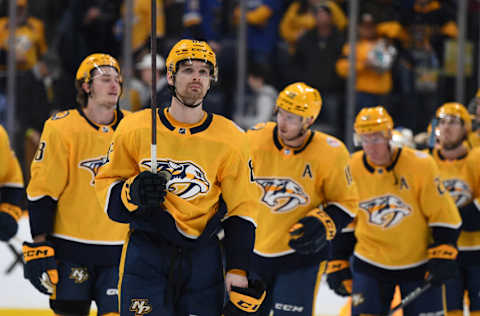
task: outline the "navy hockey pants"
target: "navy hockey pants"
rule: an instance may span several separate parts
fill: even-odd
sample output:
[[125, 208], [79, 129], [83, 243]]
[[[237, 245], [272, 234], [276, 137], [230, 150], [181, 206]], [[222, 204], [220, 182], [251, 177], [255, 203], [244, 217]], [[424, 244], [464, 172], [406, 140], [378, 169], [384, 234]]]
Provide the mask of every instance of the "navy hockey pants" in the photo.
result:
[[261, 312], [261, 316], [268, 316], [270, 311], [273, 310], [275, 316], [310, 316], [314, 315], [313, 311], [315, 299], [315, 295], [320, 284], [322, 269], [323, 265], [313, 265], [286, 272], [269, 274], [264, 272], [261, 278], [267, 285], [267, 296]]
[[221, 315], [222, 308], [224, 303], [224, 283], [221, 253], [218, 243], [212, 243], [197, 249], [187, 250], [183, 248], [175, 247], [167, 243], [161, 244], [153, 243], [144, 233], [137, 231], [133, 231], [124, 247], [120, 268], [119, 294], [120, 298], [120, 316], [149, 315], [174, 316], [204, 316]]
[[[352, 311], [352, 315], [368, 314], [383, 315], [389, 311], [391, 302], [392, 301], [396, 285], [399, 285], [402, 297], [404, 297], [413, 291], [415, 288], [424, 284], [424, 280], [414, 281], [406, 281], [398, 280], [398, 282], [388, 281], [382, 281], [372, 276], [354, 271], [353, 276]], [[442, 291], [441, 287], [432, 287], [409, 304], [402, 310], [405, 316], [425, 314], [432, 315], [443, 315], [443, 306]]]

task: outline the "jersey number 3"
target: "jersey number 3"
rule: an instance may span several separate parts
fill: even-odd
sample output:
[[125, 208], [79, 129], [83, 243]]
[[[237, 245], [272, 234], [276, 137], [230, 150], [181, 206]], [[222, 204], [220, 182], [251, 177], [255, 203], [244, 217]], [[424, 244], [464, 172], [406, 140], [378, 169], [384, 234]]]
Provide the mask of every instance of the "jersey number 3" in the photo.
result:
[[44, 155], [44, 153], [46, 145], [45, 141], [40, 142], [40, 143], [34, 158], [35, 161], [41, 161], [43, 159]]

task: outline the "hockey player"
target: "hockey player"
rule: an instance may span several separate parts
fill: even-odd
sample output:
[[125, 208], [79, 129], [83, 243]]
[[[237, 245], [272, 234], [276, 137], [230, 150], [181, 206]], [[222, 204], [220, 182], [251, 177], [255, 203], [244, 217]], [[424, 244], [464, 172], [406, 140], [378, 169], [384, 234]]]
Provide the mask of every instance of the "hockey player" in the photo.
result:
[[468, 291], [470, 303], [470, 315], [480, 315], [480, 298], [477, 294], [480, 290], [480, 213], [477, 200], [480, 196], [480, 170], [478, 166], [480, 161], [480, 149], [470, 150], [465, 141], [471, 129], [472, 124], [470, 116], [466, 108], [459, 103], [452, 102], [443, 104], [437, 111], [436, 116], [438, 123], [438, 136], [440, 147], [430, 152], [438, 166], [443, 184], [454, 200], [460, 212], [463, 223], [458, 243], [459, 253], [458, 257], [459, 267], [459, 277], [446, 282], [446, 289], [448, 315], [454, 315], [459, 316], [463, 315], [463, 304], [464, 290]]
[[[203, 110], [203, 101], [212, 84], [217, 80], [217, 66], [215, 54], [205, 41], [180, 40], [171, 50], [167, 58], [167, 79], [172, 93], [171, 106], [158, 111], [157, 130], [157, 173], [151, 173], [151, 109], [133, 113], [121, 123], [114, 136], [107, 163], [96, 176], [96, 190], [103, 208], [114, 221], [130, 223], [131, 230], [123, 251], [120, 280], [120, 307], [122, 316], [146, 314], [169, 316], [188, 315], [209, 316], [222, 314], [225, 286], [230, 293], [230, 299], [224, 312], [225, 316], [254, 314], [266, 293], [257, 283], [248, 281], [247, 274], [254, 241], [258, 204], [255, 200], [255, 186], [249, 180], [247, 136], [231, 121]], [[216, 234], [222, 222], [225, 233], [226, 274], [224, 282], [221, 254]], [[225, 202], [226, 209], [219, 207], [220, 194]]]
[[[392, 135], [393, 120], [382, 106], [361, 109], [355, 120], [354, 131], [364, 150], [352, 154], [350, 162], [353, 178], [356, 182], [360, 198], [359, 211], [355, 221], [355, 232], [344, 230], [333, 242], [332, 258], [327, 267], [327, 280], [329, 285], [338, 295], [352, 295], [352, 315], [383, 315], [388, 312], [394, 291], [395, 285], [399, 285], [403, 297], [417, 287], [425, 284], [425, 279], [433, 285], [421, 298], [412, 302], [404, 308], [404, 315], [413, 315], [443, 313], [442, 295], [440, 285], [455, 276], [457, 251], [456, 244], [461, 220], [457, 209], [445, 189], [439, 177], [439, 172], [433, 160], [428, 154], [405, 147], [401, 148], [391, 147], [389, 143]], [[352, 280], [348, 259], [353, 252], [353, 288], [352, 292], [346, 287]]]
[[349, 223], [356, 214], [358, 199], [356, 187], [352, 180], [348, 165], [349, 152], [341, 141], [329, 135], [309, 129], [321, 110], [322, 100], [318, 91], [301, 82], [288, 85], [279, 95], [276, 102], [276, 113], [277, 123], [270, 122], [257, 125], [255, 129], [248, 131], [252, 155], [251, 180], [255, 182], [260, 190], [257, 198], [261, 201], [254, 253], [259, 275], [266, 281], [268, 298], [262, 315], [269, 315], [271, 307], [276, 315], [313, 315], [315, 295], [324, 266], [322, 262], [328, 258], [328, 245], [336, 233]]
[[83, 60], [78, 69], [75, 82], [79, 107], [55, 114], [45, 123], [39, 147], [31, 167], [31, 179], [27, 189], [31, 230], [33, 243], [25, 242], [23, 248], [25, 263], [25, 276], [40, 292], [50, 295], [50, 307], [58, 315], [80, 316], [89, 314], [91, 300], [95, 301], [98, 309], [98, 315], [118, 316], [118, 300], [117, 296], [118, 268], [123, 241], [126, 237], [129, 226], [112, 222], [101, 208], [95, 195], [94, 178], [99, 169], [108, 159], [106, 155], [115, 129], [124, 116], [123, 112], [119, 110], [118, 103], [122, 88], [122, 81], [119, 64], [116, 59], [106, 54], [92, 54]]
[[22, 214], [22, 210], [25, 206], [25, 193], [22, 172], [18, 161], [13, 151], [10, 146], [8, 135], [3, 126], [0, 125], [0, 154], [2, 158], [2, 164], [0, 168], [0, 241], [9, 241], [12, 237], [16, 235], [18, 228], [18, 221]]

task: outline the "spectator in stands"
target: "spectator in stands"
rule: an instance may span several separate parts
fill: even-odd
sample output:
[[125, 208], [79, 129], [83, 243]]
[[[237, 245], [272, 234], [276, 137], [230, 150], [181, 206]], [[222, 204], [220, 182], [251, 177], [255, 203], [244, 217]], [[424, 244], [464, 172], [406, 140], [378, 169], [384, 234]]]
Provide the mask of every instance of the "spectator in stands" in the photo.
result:
[[[456, 62], [455, 57], [446, 53], [449, 51], [448, 46], [450, 46], [450, 51], [456, 50], [456, 42], [451, 40], [456, 39], [458, 35], [458, 29], [456, 23], [456, 11], [455, 4], [448, 1], [428, 0], [415, 0], [412, 8], [403, 12], [403, 23], [406, 25], [419, 24], [428, 25], [430, 36], [430, 44], [441, 65], [446, 66], [453, 63], [445, 63], [449, 56]], [[454, 82], [456, 74], [456, 66], [451, 67], [444, 67], [439, 78], [439, 83], [437, 91], [436, 91], [441, 103], [445, 101], [455, 99], [454, 90], [455, 85]]]
[[79, 10], [73, 13], [77, 15], [80, 23], [79, 28], [80, 33], [83, 37], [88, 53], [99, 51], [107, 51], [118, 56], [119, 51], [119, 47], [117, 47], [113, 37], [113, 26], [119, 14], [119, 5], [115, 1], [95, 0], [80, 0], [77, 9]]
[[332, 9], [326, 4], [321, 4], [314, 7], [315, 16], [315, 28], [302, 35], [298, 41], [296, 51], [292, 58], [294, 73], [292, 73], [296, 81], [302, 81], [307, 82], [313, 87], [319, 90], [325, 105], [318, 119], [328, 124], [330, 128], [329, 132], [337, 136], [341, 127], [339, 123], [340, 105], [339, 99], [343, 91], [343, 80], [337, 75], [335, 67], [336, 61], [341, 54], [344, 41], [344, 36], [337, 29], [333, 23]]
[[401, 71], [408, 71], [408, 82], [402, 83], [412, 85], [408, 90], [403, 90], [401, 95], [403, 108], [396, 111], [399, 121], [411, 128], [417, 133], [423, 131], [427, 126], [432, 117], [434, 117], [436, 108], [439, 101], [438, 92], [440, 68], [440, 64], [438, 56], [432, 46], [431, 39], [431, 27], [422, 23], [409, 25], [411, 39], [405, 47], [404, 53], [408, 54], [408, 59], [401, 55], [401, 65], [408, 63], [407, 66], [399, 69]]
[[121, 2], [119, 1], [95, 0], [71, 0], [69, 8], [65, 12], [59, 24], [58, 33], [58, 51], [63, 53], [59, 55], [61, 59], [63, 68], [67, 73], [66, 77], [70, 78], [74, 76], [78, 67], [85, 56], [100, 51], [107, 53], [113, 56], [118, 56], [120, 52], [119, 48], [119, 44], [115, 39], [113, 31], [115, 22], [118, 20]]
[[236, 113], [234, 117], [235, 122], [244, 129], [248, 129], [254, 127], [257, 123], [271, 121], [273, 118], [273, 111], [275, 106], [278, 93], [273, 86], [268, 84], [268, 74], [266, 69], [261, 65], [251, 65], [248, 76], [248, 87], [249, 93], [247, 93], [246, 101], [243, 113]]
[[[134, 22], [132, 32], [132, 48], [136, 56], [143, 50], [149, 50], [150, 46], [151, 26], [151, 0], [134, 0]], [[162, 40], [165, 35], [165, 18], [163, 5], [164, 1], [162, 0], [156, 0], [156, 7], [157, 10], [156, 15], [157, 20], [156, 33], [159, 52], [163, 52]]]
[[[131, 80], [130, 87], [130, 98], [129, 102], [125, 102], [126, 100], [121, 101], [122, 107], [124, 102], [130, 106], [129, 110], [136, 111], [146, 107], [150, 107], [151, 103], [152, 81], [152, 65], [151, 54], [145, 54], [142, 58], [136, 65], [137, 76]], [[171, 96], [169, 92], [166, 78], [165, 63], [164, 58], [157, 54], [156, 57], [156, 102], [158, 107], [162, 108], [169, 105], [170, 103]]]
[[468, 105], [468, 110], [470, 114], [472, 117], [472, 131], [469, 136], [468, 139], [469, 142], [472, 147], [479, 147], [480, 145], [480, 90], [479, 88], [476, 92], [475, 96], [471, 99]]
[[[29, 13], [27, 0], [16, 0], [17, 8], [15, 39], [15, 54], [17, 71], [16, 75], [16, 92], [15, 99], [16, 103], [15, 116], [15, 122], [17, 126], [15, 133], [10, 134], [19, 161], [24, 171], [24, 175], [28, 177], [28, 172], [29, 166], [27, 162], [26, 164], [23, 144], [26, 130], [33, 127], [41, 129], [43, 122], [36, 124], [39, 120], [43, 121], [48, 118], [49, 106], [46, 91], [41, 83], [36, 79], [35, 74], [44, 64], [42, 60], [47, 50], [43, 21], [33, 17]], [[0, 20], [0, 69], [5, 70], [7, 61], [9, 29], [9, 17], [2, 17]], [[4, 76], [0, 80], [0, 100], [6, 100], [6, 81]], [[3, 102], [3, 110], [10, 105]], [[5, 113], [0, 113], [2, 119], [5, 119]], [[35, 106], [35, 111], [31, 111], [33, 103]]]
[[[17, 22], [15, 34], [15, 49], [17, 68], [22, 71], [31, 70], [34, 66], [41, 58], [47, 50], [47, 45], [45, 40], [44, 27], [43, 22], [29, 15], [28, 8], [28, 0], [17, 0]], [[0, 63], [4, 68], [6, 65], [6, 58], [8, 49], [9, 21], [9, 17], [2, 17], [0, 20]]]
[[[358, 113], [362, 107], [372, 107], [381, 104], [389, 104], [387, 99], [392, 89], [392, 79], [391, 68], [394, 60], [395, 54], [394, 48], [385, 41], [378, 37], [377, 26], [373, 16], [369, 13], [363, 13], [360, 18], [358, 29], [358, 41], [356, 45], [356, 69], [357, 73], [356, 90], [356, 105], [355, 112]], [[337, 61], [336, 68], [339, 75], [345, 78], [348, 76], [349, 67], [348, 56], [351, 50], [348, 43], [344, 45], [341, 58]]]
[[[264, 65], [271, 68], [274, 61], [275, 53], [278, 37], [278, 30], [281, 12], [281, 2], [274, 0], [247, 0], [246, 8], [247, 7], [246, 17], [247, 29], [247, 45], [249, 60], [251, 62]], [[238, 22], [240, 18], [240, 10], [238, 6], [235, 10], [235, 21]]]
[[324, 6], [328, 7], [332, 21], [338, 30], [343, 31], [347, 25], [348, 21], [342, 9], [334, 1], [316, 0], [295, 0], [290, 5], [284, 15], [280, 23], [280, 35], [289, 45], [289, 51], [292, 55], [295, 50], [297, 42], [302, 35], [316, 27], [315, 8], [319, 6]]

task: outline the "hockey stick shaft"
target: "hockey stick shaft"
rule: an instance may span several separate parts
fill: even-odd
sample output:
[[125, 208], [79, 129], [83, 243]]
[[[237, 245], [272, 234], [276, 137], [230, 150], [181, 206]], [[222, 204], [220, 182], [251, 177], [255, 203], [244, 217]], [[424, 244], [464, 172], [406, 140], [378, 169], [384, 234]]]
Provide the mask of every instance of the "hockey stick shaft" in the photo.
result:
[[417, 298], [431, 287], [431, 284], [432, 283], [428, 282], [422, 286], [416, 288], [411, 292], [404, 298], [402, 300], [398, 305], [393, 308], [388, 312], [387, 316], [391, 316], [397, 311], [405, 307], [410, 303]]
[[156, 19], [157, 21], [156, 13], [157, 7], [156, 0], [151, 0], [151, 53], [151, 62], [152, 70], [151, 77], [152, 75], [151, 96], [151, 115], [152, 113], [151, 122], [152, 127], [151, 142], [151, 172], [157, 174], [157, 142], [156, 138], [157, 134], [156, 121], [157, 112], [156, 91], [156, 65], [157, 41], [156, 36]]

